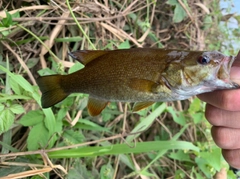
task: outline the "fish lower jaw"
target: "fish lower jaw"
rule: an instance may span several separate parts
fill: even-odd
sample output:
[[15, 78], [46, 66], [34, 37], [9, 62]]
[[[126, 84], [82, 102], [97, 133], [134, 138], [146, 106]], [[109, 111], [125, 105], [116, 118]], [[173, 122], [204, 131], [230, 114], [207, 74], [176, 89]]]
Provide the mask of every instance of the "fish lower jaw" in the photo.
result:
[[232, 82], [233, 89], [236, 89], [240, 88], [240, 85], [234, 82]]
[[215, 82], [215, 85], [216, 89], [236, 89], [240, 87], [240, 85], [234, 82], [229, 79], [221, 80], [217, 79]]

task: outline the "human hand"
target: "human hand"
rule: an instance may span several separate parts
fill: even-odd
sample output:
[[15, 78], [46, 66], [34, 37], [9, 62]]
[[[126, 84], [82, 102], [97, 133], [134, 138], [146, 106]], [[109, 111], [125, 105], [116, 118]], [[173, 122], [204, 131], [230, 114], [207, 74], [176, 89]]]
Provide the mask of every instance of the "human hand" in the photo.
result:
[[[218, 146], [222, 149], [222, 153], [225, 159], [232, 167], [240, 169], [240, 88], [235, 90], [222, 90], [216, 91], [209, 93], [198, 95], [199, 98], [207, 103], [206, 108], [205, 115], [207, 119], [213, 126], [211, 130], [212, 135], [213, 139]], [[232, 80], [238, 84], [240, 84], [240, 50], [232, 67], [230, 75]]]

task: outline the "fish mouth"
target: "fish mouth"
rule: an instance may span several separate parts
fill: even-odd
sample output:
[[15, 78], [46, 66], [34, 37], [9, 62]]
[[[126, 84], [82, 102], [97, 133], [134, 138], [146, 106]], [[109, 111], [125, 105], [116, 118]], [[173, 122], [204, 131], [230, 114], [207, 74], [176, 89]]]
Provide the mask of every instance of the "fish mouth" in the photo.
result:
[[231, 84], [231, 88], [236, 89], [234, 88], [239, 88], [240, 86], [236, 83], [231, 81], [230, 78], [230, 73], [233, 62], [237, 59], [236, 58], [235, 56], [228, 56], [224, 58], [223, 61], [222, 67], [220, 68], [218, 74], [219, 72], [219, 79], [221, 79], [226, 82], [230, 84]]

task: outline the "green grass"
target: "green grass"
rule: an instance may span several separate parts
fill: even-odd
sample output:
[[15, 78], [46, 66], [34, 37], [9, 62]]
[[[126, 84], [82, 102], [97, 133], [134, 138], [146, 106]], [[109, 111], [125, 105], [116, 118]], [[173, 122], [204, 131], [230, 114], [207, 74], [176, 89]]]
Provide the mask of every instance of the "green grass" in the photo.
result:
[[[68, 74], [83, 68], [83, 65], [68, 57], [66, 52], [82, 49], [118, 49], [139, 47], [170, 48], [197, 50], [219, 50], [232, 55], [236, 53], [236, 49], [232, 46], [226, 49], [223, 41], [211, 39], [213, 33], [217, 33], [221, 39], [234, 39], [221, 20], [222, 15], [217, 0], [206, 1], [206, 8], [212, 13], [208, 14], [200, 7], [193, 6], [187, 1], [181, 1], [169, 0], [163, 3], [151, 0], [141, 1], [124, 1], [120, 3], [114, 0], [93, 2], [85, 1], [78, 4], [74, 1], [67, 1], [62, 4], [53, 4], [55, 9], [42, 1], [29, 3], [24, 1], [20, 6], [9, 6], [4, 0], [2, 4], [6, 11], [1, 13], [0, 30], [0, 85], [1, 89], [0, 98], [0, 129], [1, 137], [0, 146], [1, 152], [0, 177], [11, 175], [28, 178], [102, 178], [106, 179], [123, 178], [211, 178], [223, 168], [229, 167], [222, 157], [220, 149], [213, 143], [210, 132], [210, 126], [204, 117], [204, 110], [205, 104], [196, 98], [179, 102], [157, 103], [146, 109], [137, 113], [131, 113], [132, 104], [112, 103], [104, 110], [100, 116], [93, 118], [88, 115], [86, 107], [88, 95], [84, 94], [73, 94], [60, 103], [49, 109], [42, 109], [40, 102], [41, 95], [35, 81], [38, 76], [54, 74]], [[204, 35], [203, 41], [200, 42], [196, 32], [208, 30]], [[233, 172], [227, 171], [228, 178], [234, 178]], [[193, 14], [198, 14], [195, 25], [193, 21]], [[61, 17], [64, 11], [70, 14], [66, 17]], [[10, 13], [13, 10], [17, 10], [14, 14]], [[238, 35], [236, 29], [233, 34]], [[26, 171], [33, 171], [31, 175]], [[75, 9], [78, 5], [81, 9]], [[56, 23], [61, 21], [61, 25]]]

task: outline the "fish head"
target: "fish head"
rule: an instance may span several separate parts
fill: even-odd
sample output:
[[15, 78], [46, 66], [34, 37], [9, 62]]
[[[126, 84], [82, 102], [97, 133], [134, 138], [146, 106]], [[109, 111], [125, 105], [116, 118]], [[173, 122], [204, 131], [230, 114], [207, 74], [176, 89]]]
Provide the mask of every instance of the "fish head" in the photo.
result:
[[[230, 70], [233, 63], [236, 57], [230, 56], [226, 56], [222, 53], [215, 51], [210, 52], [201, 52], [185, 54], [185, 58], [180, 61], [171, 63], [167, 70], [170, 74], [165, 77], [165, 79], [172, 90], [179, 94], [186, 95], [196, 95], [201, 93], [208, 92], [219, 89], [232, 89], [239, 88], [239, 85], [231, 81], [230, 76]], [[173, 71], [175, 74], [175, 79], [171, 77], [171, 73], [173, 76]], [[167, 77], [170, 75], [170, 79]]]

